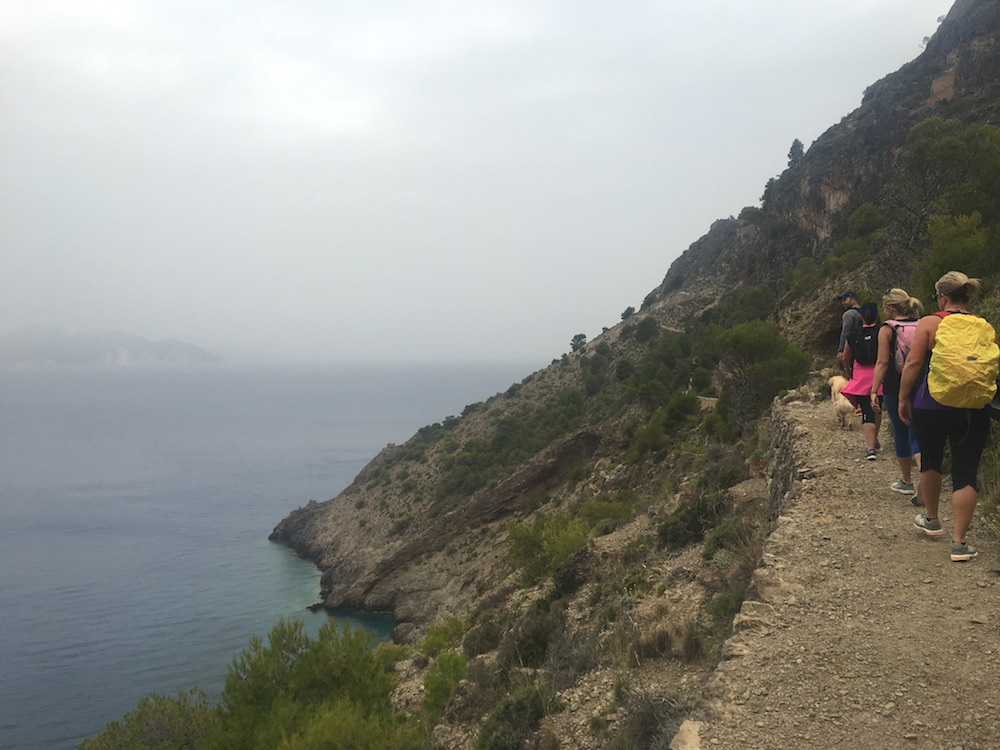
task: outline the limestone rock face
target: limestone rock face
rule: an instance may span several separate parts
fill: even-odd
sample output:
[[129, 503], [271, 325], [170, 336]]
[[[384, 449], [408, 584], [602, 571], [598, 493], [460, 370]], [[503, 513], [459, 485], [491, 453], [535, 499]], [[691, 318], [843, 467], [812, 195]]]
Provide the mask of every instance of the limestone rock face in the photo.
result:
[[[746, 209], [737, 217], [717, 221], [671, 265], [663, 281], [651, 294], [662, 318], [677, 328], [702, 314], [734, 287], [765, 284], [782, 297], [784, 279], [802, 258], [811, 258], [819, 267], [845, 234], [850, 213], [868, 201], [891, 205], [899, 203], [896, 172], [910, 128], [929, 116], [1000, 125], [1000, 110], [995, 105], [1000, 98], [1000, 3], [959, 0], [918, 58], [868, 87], [860, 107], [824, 132], [795, 164], [761, 188], [765, 196], [762, 209]], [[915, 236], [888, 238], [905, 251], [880, 258], [880, 262], [820, 288], [812, 299], [795, 300], [783, 307], [778, 323], [794, 342], [812, 351], [828, 350], [841, 312], [833, 297], [845, 286], [881, 290], [900, 284], [912, 271], [912, 256], [907, 251]]]

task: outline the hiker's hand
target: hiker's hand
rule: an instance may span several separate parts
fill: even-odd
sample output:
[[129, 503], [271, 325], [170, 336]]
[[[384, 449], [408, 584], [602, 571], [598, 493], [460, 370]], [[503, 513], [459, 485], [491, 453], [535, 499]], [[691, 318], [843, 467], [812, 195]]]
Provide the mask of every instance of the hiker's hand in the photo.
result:
[[881, 413], [881, 407], [879, 403], [878, 394], [874, 393], [870, 395], [870, 400], [874, 413]]
[[908, 399], [900, 397], [899, 401], [898, 412], [900, 418], [903, 423], [909, 426], [911, 421], [911, 405]]

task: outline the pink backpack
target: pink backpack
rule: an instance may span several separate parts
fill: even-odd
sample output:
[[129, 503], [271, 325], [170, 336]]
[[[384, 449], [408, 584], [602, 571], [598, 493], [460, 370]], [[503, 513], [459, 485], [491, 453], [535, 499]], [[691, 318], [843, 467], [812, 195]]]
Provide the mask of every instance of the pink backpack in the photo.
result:
[[894, 353], [893, 358], [896, 371], [901, 374], [914, 337], [915, 331], [918, 321], [914, 320], [910, 321], [904, 321], [895, 320], [886, 322], [891, 327], [893, 332], [893, 349]]

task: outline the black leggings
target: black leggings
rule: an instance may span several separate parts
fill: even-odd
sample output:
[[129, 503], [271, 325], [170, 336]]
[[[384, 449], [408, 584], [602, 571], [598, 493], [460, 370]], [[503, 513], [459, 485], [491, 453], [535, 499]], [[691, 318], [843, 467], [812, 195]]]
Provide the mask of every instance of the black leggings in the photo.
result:
[[[876, 420], [876, 415], [871, 403], [870, 398], [860, 397], [858, 403], [861, 411], [862, 419], [862, 424], [874, 424]], [[881, 408], [883, 401], [883, 396], [878, 396], [878, 402]]]
[[978, 492], [977, 472], [980, 460], [990, 434], [990, 419], [984, 410], [973, 410], [948, 408], [939, 410], [913, 408], [912, 418], [921, 452], [921, 471], [935, 471], [941, 474], [945, 444], [949, 442], [951, 449], [953, 490], [958, 490], [969, 485]]

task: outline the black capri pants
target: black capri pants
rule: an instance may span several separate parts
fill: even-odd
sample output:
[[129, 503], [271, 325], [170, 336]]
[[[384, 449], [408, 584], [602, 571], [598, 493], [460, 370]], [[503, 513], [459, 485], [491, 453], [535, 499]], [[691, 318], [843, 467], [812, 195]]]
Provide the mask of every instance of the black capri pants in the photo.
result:
[[938, 410], [913, 408], [912, 416], [918, 442], [921, 449], [921, 471], [935, 471], [941, 474], [945, 444], [950, 444], [951, 449], [953, 490], [958, 490], [969, 485], [978, 492], [978, 468], [981, 457], [990, 435], [990, 419], [984, 410], [946, 408]]

